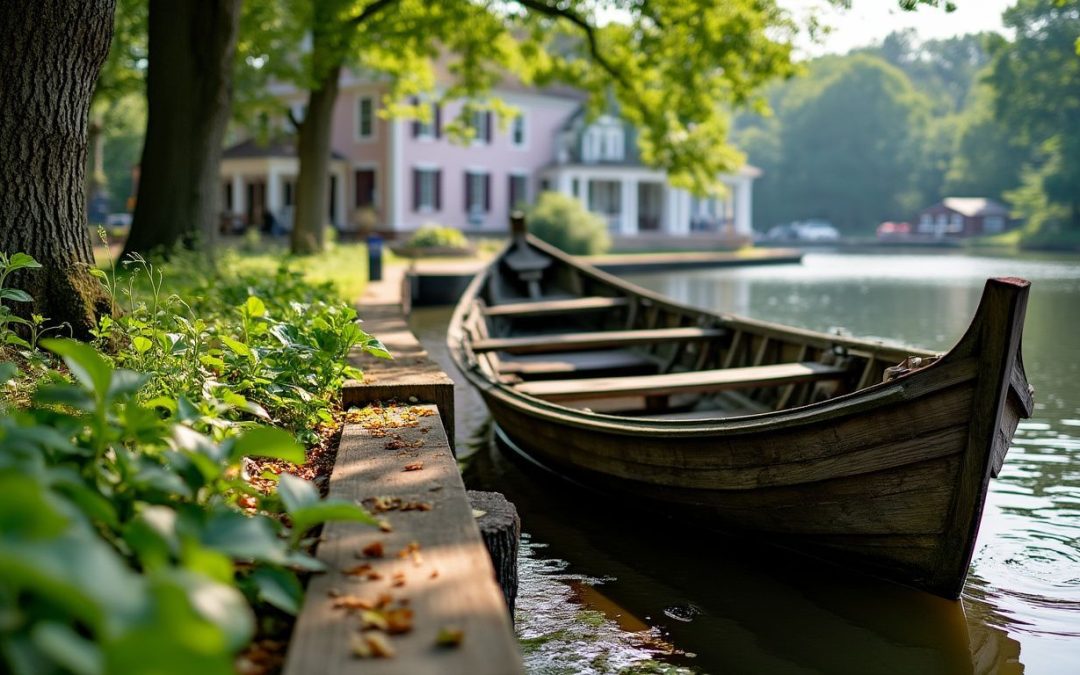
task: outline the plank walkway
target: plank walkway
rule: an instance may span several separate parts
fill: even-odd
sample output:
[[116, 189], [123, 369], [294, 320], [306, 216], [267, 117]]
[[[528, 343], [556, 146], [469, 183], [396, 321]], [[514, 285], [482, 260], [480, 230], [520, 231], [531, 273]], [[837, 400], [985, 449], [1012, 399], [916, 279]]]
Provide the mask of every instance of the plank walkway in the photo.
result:
[[[401, 270], [388, 269], [387, 281], [371, 284], [359, 307], [365, 330], [379, 337], [397, 357], [391, 363], [356, 354], [351, 361], [365, 370], [364, 382], [347, 382], [342, 394], [350, 406], [381, 399], [398, 399], [403, 405], [381, 407], [373, 404], [351, 414], [343, 433], [329, 485], [329, 497], [364, 502], [371, 510], [392, 507], [376, 514], [388, 523], [390, 532], [354, 523], [328, 523], [316, 554], [328, 566], [328, 572], [312, 577], [290, 644], [283, 675], [327, 674], [496, 675], [525, 673], [502, 593], [475, 521], [449, 440], [453, 438], [453, 381], [432, 363], [408, 328], [399, 301]], [[412, 629], [386, 638], [395, 655], [387, 658], [359, 658], [353, 654], [353, 642], [363, 639], [363, 605], [379, 605], [411, 613]], [[460, 631], [462, 639], [457, 647], [437, 647], [437, 636], [444, 630]]]

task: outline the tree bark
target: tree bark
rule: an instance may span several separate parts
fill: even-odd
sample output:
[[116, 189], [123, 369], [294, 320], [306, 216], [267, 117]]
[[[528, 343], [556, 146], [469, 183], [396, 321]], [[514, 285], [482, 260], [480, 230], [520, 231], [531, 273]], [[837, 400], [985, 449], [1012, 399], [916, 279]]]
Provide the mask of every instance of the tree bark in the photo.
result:
[[339, 89], [339, 81], [342, 65], [337, 64], [329, 68], [317, 87], [310, 91], [307, 110], [299, 130], [298, 148], [299, 168], [297, 177], [293, 227], [291, 237], [291, 251], [296, 254], [307, 254], [321, 251], [324, 243], [323, 229], [327, 221], [329, 185], [329, 165], [331, 154], [332, 117]]
[[123, 252], [149, 253], [156, 250], [167, 253], [179, 245], [189, 248], [204, 247], [209, 251], [216, 234], [221, 193], [219, 171], [224, 135], [231, 111], [233, 62], [242, 0], [151, 0], [149, 6], [147, 93], [148, 117], [133, 224]]
[[[94, 86], [111, 44], [115, 0], [13, 0], [0, 3], [0, 251], [29, 253], [44, 266], [39, 270], [26, 270], [12, 278], [12, 285], [26, 290], [35, 298], [34, 310], [57, 323], [68, 323], [76, 337], [87, 337], [96, 323], [98, 312], [109, 311], [104, 289], [88, 271], [93, 262], [91, 239], [86, 225], [85, 181], [89, 106]], [[28, 307], [15, 307], [21, 313], [28, 313]]]

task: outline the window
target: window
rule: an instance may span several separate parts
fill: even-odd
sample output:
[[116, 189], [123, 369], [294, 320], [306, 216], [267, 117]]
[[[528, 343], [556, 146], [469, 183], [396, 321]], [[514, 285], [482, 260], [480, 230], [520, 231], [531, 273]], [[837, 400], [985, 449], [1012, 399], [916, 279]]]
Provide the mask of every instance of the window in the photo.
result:
[[526, 142], [526, 129], [525, 118], [523, 114], [520, 113], [514, 117], [511, 130], [511, 138], [513, 146], [521, 148], [525, 146]]
[[585, 133], [582, 140], [582, 155], [585, 162], [612, 161], [622, 161], [625, 157], [625, 132], [621, 123], [610, 118], [598, 122], [589, 128]]
[[374, 206], [376, 194], [376, 173], [374, 169], [358, 169], [354, 171], [355, 187], [355, 207], [357, 208]]
[[509, 177], [509, 187], [508, 191], [509, 197], [509, 210], [512, 211], [526, 205], [528, 201], [527, 186], [527, 176], [520, 174], [511, 174]]
[[1004, 229], [1005, 223], [1005, 219], [1000, 216], [987, 216], [984, 220], [984, 231], [988, 233], [995, 233], [1000, 232]]
[[492, 116], [490, 111], [474, 111], [470, 121], [470, 125], [474, 131], [473, 143], [490, 143], [492, 139]]
[[437, 211], [441, 209], [441, 171], [437, 169], [419, 168], [413, 170], [413, 206], [415, 211]]
[[287, 208], [294, 204], [294, 198], [295, 180], [284, 180], [284, 204]]
[[576, 197], [580, 197], [580, 184], [578, 178], [573, 178], [571, 184], [572, 196]]
[[365, 140], [373, 138], [375, 131], [375, 111], [373, 98], [369, 96], [359, 97], [357, 104], [357, 118], [356, 135], [358, 139]]
[[490, 174], [480, 172], [468, 171], [465, 175], [465, 213], [485, 213], [490, 211]]
[[[431, 104], [431, 111], [429, 119], [425, 121], [417, 119], [412, 122], [412, 135], [414, 138], [427, 139], [437, 139], [441, 137], [441, 108], [438, 104], [433, 102]], [[419, 105], [419, 99], [413, 98], [413, 105]]]

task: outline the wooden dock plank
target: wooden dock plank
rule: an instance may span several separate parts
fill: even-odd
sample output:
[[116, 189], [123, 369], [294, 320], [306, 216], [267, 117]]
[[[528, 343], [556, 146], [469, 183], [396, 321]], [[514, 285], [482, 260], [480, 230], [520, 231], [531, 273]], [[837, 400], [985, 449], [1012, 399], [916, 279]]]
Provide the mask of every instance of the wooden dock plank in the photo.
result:
[[393, 356], [392, 360], [379, 359], [356, 350], [349, 357], [349, 362], [363, 371], [363, 380], [347, 380], [342, 387], [342, 404], [344, 408], [380, 401], [397, 400], [401, 402], [433, 403], [437, 405], [452, 448], [454, 439], [454, 400], [453, 381], [428, 355], [426, 351], [410, 330], [399, 302], [364, 304], [361, 309], [364, 330], [380, 339]]
[[635, 395], [666, 395], [682, 393], [716, 391], [764, 386], [776, 386], [800, 382], [835, 379], [845, 374], [845, 369], [812, 362], [804, 362], [751, 367], [624, 377], [589, 378], [527, 382], [515, 386], [516, 391], [552, 401], [582, 400]]
[[485, 308], [484, 313], [489, 317], [529, 317], [608, 310], [615, 308], [627, 306], [629, 301], [626, 297], [583, 297], [561, 300], [555, 300], [532, 302], [509, 303]]
[[648, 344], [663, 342], [705, 340], [723, 337], [728, 333], [724, 329], [685, 327], [635, 330], [568, 333], [518, 337], [496, 338], [477, 340], [472, 343], [472, 350], [476, 353], [499, 351], [515, 354], [548, 353]]
[[[291, 640], [284, 675], [390, 674], [429, 675], [509, 675], [525, 672], [504, 601], [470, 507], [456, 463], [449, 449], [435, 405], [395, 407], [396, 411], [370, 415], [363, 423], [346, 425], [329, 487], [329, 497], [352, 500], [380, 497], [430, 504], [430, 510], [391, 510], [378, 514], [393, 526], [392, 533], [353, 523], [330, 522], [325, 528], [316, 556], [328, 566], [328, 572], [313, 577]], [[360, 616], [334, 606], [336, 593], [375, 601], [384, 592], [398, 602], [405, 599], [414, 614], [412, 631], [388, 639], [396, 654], [387, 659], [357, 658], [351, 654], [350, 639], [360, 634]], [[438, 648], [435, 641], [440, 629], [453, 626], [463, 631], [464, 639], [457, 648]], [[369, 580], [342, 572], [368, 563], [380, 578]], [[376, 541], [382, 545], [384, 558], [365, 557], [361, 552]], [[419, 545], [419, 558], [397, 556], [414, 542]], [[405, 471], [405, 465], [422, 462], [422, 469]], [[417, 426], [389, 427], [403, 422]], [[401, 574], [401, 585], [395, 585], [396, 574]]]

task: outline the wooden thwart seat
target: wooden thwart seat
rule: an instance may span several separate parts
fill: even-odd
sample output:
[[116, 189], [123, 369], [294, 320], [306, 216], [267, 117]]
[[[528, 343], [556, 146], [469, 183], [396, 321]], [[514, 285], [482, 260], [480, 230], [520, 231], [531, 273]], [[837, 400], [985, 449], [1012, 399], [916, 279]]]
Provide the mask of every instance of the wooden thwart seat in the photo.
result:
[[486, 307], [483, 313], [489, 317], [527, 317], [586, 312], [607, 310], [628, 305], [628, 299], [624, 297], [602, 297], [596, 296], [554, 300], [512, 303]]
[[597, 399], [631, 395], [654, 396], [784, 385], [833, 379], [837, 379], [846, 373], [845, 369], [812, 362], [800, 362], [751, 367], [626, 377], [590, 378], [528, 382], [516, 385], [515, 391], [551, 401], [567, 401]]
[[566, 352], [555, 355], [522, 355], [515, 358], [499, 360], [499, 374], [531, 376], [558, 375], [568, 376], [577, 373], [587, 373], [601, 371], [633, 370], [639, 372], [650, 369], [654, 372], [658, 369], [655, 362], [631, 350], [614, 350], [571, 352]]
[[663, 342], [707, 340], [721, 337], [727, 334], [724, 329], [687, 327], [620, 331], [607, 331], [553, 334], [521, 337], [493, 338], [477, 340], [472, 343], [473, 353], [499, 351], [515, 354], [532, 354], [597, 349]]

